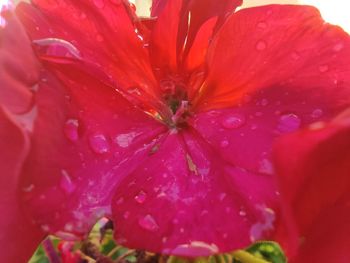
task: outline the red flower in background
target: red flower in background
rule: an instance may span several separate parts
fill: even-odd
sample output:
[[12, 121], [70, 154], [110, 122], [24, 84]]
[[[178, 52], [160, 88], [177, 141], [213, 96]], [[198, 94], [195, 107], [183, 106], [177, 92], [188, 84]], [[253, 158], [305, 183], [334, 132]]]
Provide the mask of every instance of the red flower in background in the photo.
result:
[[[17, 20], [9, 15], [8, 24], [1, 32], [1, 114], [0, 147], [5, 150], [0, 152], [2, 198], [1, 213], [9, 215], [1, 219], [3, 259], [24, 261], [45, 234], [51, 233], [68, 240], [83, 237], [99, 217], [110, 216], [115, 224], [115, 236], [119, 244], [169, 254], [197, 256], [229, 251], [246, 246], [258, 239], [273, 239], [279, 241], [290, 254], [294, 253], [298, 235], [306, 235], [310, 221], [314, 219], [333, 191], [311, 204], [315, 209], [298, 208], [292, 213], [281, 199], [275, 175], [285, 175], [292, 187], [281, 192], [294, 205], [294, 194], [308, 188], [296, 181], [315, 174], [300, 167], [300, 176], [295, 178], [286, 173], [290, 163], [284, 163], [285, 149], [299, 149], [294, 143], [285, 143], [281, 154], [277, 149], [277, 174], [271, 161], [272, 146], [275, 140], [317, 122], [330, 120], [350, 105], [349, 69], [350, 39], [341, 29], [324, 23], [316, 9], [303, 6], [267, 6], [233, 12], [241, 1], [179, 0], [155, 1], [152, 13], [158, 19], [138, 20], [128, 2], [119, 0], [36, 0], [31, 4], [20, 4], [17, 9], [17, 14], [30, 37], [33, 48], [41, 65], [40, 69], [32, 54], [29, 42]], [[301, 196], [296, 204], [302, 203], [308, 196]], [[343, 169], [335, 174], [342, 178]]]
[[347, 110], [328, 123], [321, 122], [313, 124], [309, 129], [303, 130], [280, 139], [276, 145], [276, 169], [281, 179], [282, 191], [286, 200], [291, 206], [300, 234], [303, 238], [301, 249], [294, 262], [346, 262], [349, 257], [350, 209], [349, 182], [350, 160], [350, 112]]

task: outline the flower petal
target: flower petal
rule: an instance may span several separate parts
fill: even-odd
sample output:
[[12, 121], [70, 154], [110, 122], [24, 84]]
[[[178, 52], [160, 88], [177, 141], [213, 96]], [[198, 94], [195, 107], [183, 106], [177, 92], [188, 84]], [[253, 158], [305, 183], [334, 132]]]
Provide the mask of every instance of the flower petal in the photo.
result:
[[[157, 86], [150, 66], [148, 54], [141, 36], [137, 34], [135, 26], [129, 14], [129, 7], [122, 2], [82, 0], [77, 1], [65, 0], [55, 0], [51, 1], [41, 0], [35, 0], [33, 5], [23, 3], [16, 9], [37, 49], [39, 56], [51, 64], [60, 64], [63, 68], [67, 64], [83, 62], [82, 69], [90, 68], [89, 74], [97, 76], [104, 76], [106, 82], [145, 103], [156, 100], [158, 96]], [[135, 89], [139, 90], [140, 96], [131, 92]]]
[[[163, 74], [175, 73], [182, 70], [186, 63], [191, 65], [199, 62], [188, 61], [187, 56], [197, 37], [197, 45], [199, 45], [198, 41], [203, 41], [199, 52], [205, 55], [209, 37], [211, 37], [213, 32], [221, 26], [229, 13], [234, 11], [238, 6], [242, 4], [242, 0], [223, 0], [219, 2], [211, 0], [181, 0], [167, 1], [162, 0], [160, 1], [153, 1], [152, 12], [152, 16], [158, 16], [150, 47], [151, 53], [151, 57], [155, 59], [154, 63], [156, 68], [163, 68], [168, 69]], [[199, 57], [191, 55], [191, 59]]]
[[73, 239], [83, 236], [99, 218], [109, 214], [112, 195], [116, 186], [126, 176], [147, 156], [158, 137], [165, 129], [163, 125], [157, 122], [124, 99], [119, 93], [92, 77], [80, 71], [80, 67], [67, 66], [66, 71], [62, 72], [60, 77], [65, 83], [59, 82], [47, 72], [43, 73], [36, 101], [38, 113], [32, 137], [32, 148], [23, 170], [23, 179], [21, 183], [23, 187], [31, 187], [23, 196], [27, 211], [46, 232], [56, 234], [65, 239]]
[[300, 234], [303, 238], [301, 253], [298, 257], [299, 262], [325, 262], [331, 258], [333, 262], [343, 262], [350, 255], [348, 249], [349, 243], [348, 239], [349, 229], [348, 224], [350, 217], [349, 203], [350, 199], [349, 193], [350, 185], [349, 175], [350, 165], [350, 120], [349, 115], [344, 115], [328, 123], [319, 123], [310, 126], [310, 129], [301, 131], [283, 138], [276, 144], [275, 152], [276, 166], [280, 178], [282, 189], [282, 195], [290, 206]]
[[256, 239], [269, 239], [274, 232], [274, 224], [281, 219], [281, 213], [275, 193], [273, 184], [268, 177], [257, 175], [231, 165], [221, 158], [217, 158], [217, 154], [211, 148], [193, 129], [175, 134], [169, 134], [165, 140], [160, 144], [151, 156], [127, 177], [123, 181], [117, 189], [113, 204], [113, 217], [116, 225], [115, 236], [118, 242], [132, 248], [144, 249], [155, 252], [192, 257], [209, 255], [220, 252], [225, 252], [244, 247]]
[[6, 16], [7, 25], [3, 28], [0, 28], [0, 43], [1, 47], [0, 54], [0, 79], [1, 83], [0, 94], [0, 105], [4, 105], [9, 110], [14, 113], [22, 113], [26, 111], [31, 107], [32, 101], [32, 91], [29, 89], [36, 83], [38, 76], [38, 64], [31, 49], [30, 42], [23, 28], [17, 18], [13, 14], [8, 12]]
[[198, 94], [197, 103], [199, 108], [209, 108], [226, 107], [236, 105], [238, 100], [246, 93], [287, 84], [292, 88], [305, 92], [310, 92], [313, 97], [322, 92], [324, 102], [330, 104], [349, 104], [349, 78], [350, 38], [341, 28], [329, 25], [324, 22], [315, 8], [306, 6], [272, 5], [241, 10], [231, 16], [216, 36], [210, 48], [208, 60], [209, 74], [207, 81]]
[[1, 197], [0, 209], [1, 217], [0, 222], [1, 236], [0, 234], [1, 257], [4, 262], [11, 262], [18, 263], [27, 262], [34, 252], [44, 235], [35, 225], [23, 212], [23, 204], [20, 203], [19, 193], [25, 189], [18, 189], [23, 161], [28, 153], [30, 144], [28, 138], [21, 128], [16, 125], [9, 115], [0, 106], [0, 168], [1, 172], [0, 181], [0, 199]]

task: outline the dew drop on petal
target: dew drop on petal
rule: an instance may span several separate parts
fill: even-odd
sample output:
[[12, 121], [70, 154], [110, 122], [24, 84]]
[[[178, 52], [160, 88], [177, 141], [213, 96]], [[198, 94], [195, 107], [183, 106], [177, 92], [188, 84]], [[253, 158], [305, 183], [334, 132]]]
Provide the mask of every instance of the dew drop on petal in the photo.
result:
[[105, 39], [101, 36], [103, 35], [98, 34], [96, 37], [97, 42], [103, 42], [104, 40]]
[[267, 99], [262, 99], [261, 102], [262, 107], [263, 106], [267, 106], [268, 104], [269, 103]]
[[128, 211], [124, 212], [123, 217], [124, 219], [128, 219], [130, 215], [130, 213], [131, 212]]
[[227, 116], [222, 120], [222, 126], [227, 129], [234, 129], [242, 127], [245, 123], [246, 120], [244, 116], [240, 114], [231, 114]]
[[260, 161], [259, 166], [259, 172], [265, 174], [269, 175], [273, 175], [274, 173], [274, 169], [273, 165], [271, 161], [267, 159], [264, 159]]
[[301, 120], [297, 115], [290, 113], [289, 114], [285, 114], [280, 117], [278, 125], [278, 128], [280, 132], [291, 132], [297, 130], [301, 125]]
[[262, 21], [257, 24], [257, 28], [262, 29], [263, 29], [267, 28], [267, 24], [264, 22]]
[[27, 193], [28, 193], [34, 190], [35, 187], [34, 184], [30, 184], [30, 185], [23, 187], [22, 190]]
[[344, 47], [344, 44], [343, 43], [340, 43], [336, 44], [333, 48], [333, 50], [337, 52], [341, 51]]
[[316, 109], [311, 113], [311, 117], [314, 118], [320, 118], [323, 114], [323, 113], [322, 109]]
[[142, 204], [146, 201], [147, 196], [145, 192], [144, 191], [140, 191], [134, 198], [137, 203]]
[[67, 171], [65, 170], [61, 170], [61, 176], [60, 185], [61, 189], [65, 191], [65, 192], [69, 194], [73, 192], [76, 188], [76, 187]]
[[110, 148], [109, 142], [105, 136], [106, 135], [100, 134], [94, 134], [89, 137], [89, 143], [91, 148], [95, 153], [100, 154], [106, 153], [109, 152]]
[[223, 148], [227, 148], [229, 145], [229, 141], [228, 140], [224, 140], [220, 142], [220, 147]]
[[41, 229], [46, 233], [48, 233], [50, 230], [49, 226], [47, 225], [41, 225]]
[[117, 145], [123, 148], [125, 148], [129, 147], [129, 146], [137, 135], [137, 133], [135, 132], [129, 132], [131, 133], [121, 134], [115, 137], [114, 142], [118, 144]]
[[262, 40], [261, 40], [257, 42], [256, 45], [256, 50], [261, 51], [265, 50], [267, 46], [266, 42]]
[[102, 9], [105, 5], [104, 0], [93, 0], [94, 3], [97, 8]]
[[65, 58], [78, 59], [78, 60], [82, 59], [80, 52], [73, 44], [67, 41], [62, 39], [52, 38], [45, 38], [43, 39], [33, 40], [33, 44], [38, 48], [39, 48], [39, 53], [44, 53], [46, 57], [44, 58], [46, 59], [55, 61], [59, 63], [60, 62], [67, 62], [55, 59], [56, 58]]
[[250, 230], [250, 238], [252, 242], [254, 242], [260, 239], [263, 239], [266, 234], [270, 231], [274, 229], [274, 222], [276, 218], [275, 212], [272, 209], [264, 207], [259, 207], [259, 210], [261, 210], [263, 218], [252, 226]]
[[79, 139], [79, 135], [78, 131], [79, 127], [79, 123], [77, 119], [68, 119], [65, 124], [64, 127], [64, 133], [67, 139], [71, 140], [69, 141], [75, 142]]
[[299, 60], [300, 58], [300, 54], [296, 52], [292, 52], [291, 55], [292, 59], [295, 60]]
[[329, 69], [328, 65], [320, 65], [319, 67], [319, 71], [322, 73], [324, 73], [328, 71]]
[[159, 228], [159, 227], [155, 220], [152, 216], [148, 214], [148, 215], [145, 216], [139, 219], [138, 222], [140, 226], [141, 227], [146, 230], [152, 231], [153, 232], [158, 230]]

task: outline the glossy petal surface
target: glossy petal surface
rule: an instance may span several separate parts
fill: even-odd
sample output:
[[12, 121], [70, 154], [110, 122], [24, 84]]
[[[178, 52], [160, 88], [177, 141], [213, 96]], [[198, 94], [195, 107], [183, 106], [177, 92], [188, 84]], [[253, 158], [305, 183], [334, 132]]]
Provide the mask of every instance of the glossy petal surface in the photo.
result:
[[37, 98], [38, 117], [34, 127], [31, 152], [26, 162], [22, 183], [24, 187], [32, 185], [32, 189], [23, 196], [25, 202], [31, 204], [28, 209], [32, 215], [45, 231], [56, 234], [66, 239], [71, 239], [75, 238], [72, 233], [80, 236], [86, 233], [91, 226], [98, 218], [109, 214], [112, 195], [115, 187], [122, 178], [132, 171], [150, 150], [159, 133], [163, 130], [163, 126], [159, 124], [121, 97], [119, 93], [95, 79], [71, 67], [59, 77], [65, 80], [63, 84], [58, 82], [49, 74], [43, 73]]
[[30, 89], [35, 84], [38, 77], [38, 66], [30, 46], [30, 42], [21, 24], [13, 14], [7, 12], [6, 16], [7, 26], [3, 28], [0, 28], [0, 74], [1, 85], [0, 92], [0, 105], [6, 106], [11, 112], [18, 113], [26, 112], [31, 107], [32, 99], [32, 93]]
[[165, 253], [186, 256], [204, 256], [219, 252], [230, 251], [247, 245], [253, 240], [269, 238], [274, 231], [274, 224], [281, 219], [273, 185], [267, 177], [254, 174], [234, 166], [220, 158], [216, 158], [216, 152], [192, 130], [177, 134], [169, 134], [146, 161], [122, 181], [116, 192], [113, 204], [113, 211], [115, 222], [117, 226], [115, 235], [118, 242], [127, 246]]
[[20, 203], [19, 192], [27, 190], [25, 189], [18, 189], [18, 184], [20, 177], [21, 166], [29, 148], [29, 143], [28, 139], [21, 129], [18, 127], [2, 108], [0, 108], [0, 146], [2, 150], [0, 152], [0, 158], [1, 162], [0, 167], [1, 172], [0, 181], [0, 185], [1, 189], [0, 194], [1, 201], [0, 208], [1, 215], [0, 224], [1, 231], [0, 238], [0, 243], [2, 250], [2, 260], [6, 262], [11, 262], [18, 263], [25, 262], [29, 259], [44, 235], [29, 218], [26, 217], [23, 212], [23, 204]]
[[154, 78], [149, 62], [148, 56], [142, 39], [135, 31], [134, 25], [129, 15], [127, 8], [122, 1], [115, 3], [111, 1], [81, 1], [59, 0], [51, 1], [39, 0], [35, 2], [36, 7], [26, 4], [22, 4], [17, 8], [17, 12], [31, 37], [41, 58], [51, 63], [60, 64], [63, 69], [66, 64], [82, 62], [86, 65], [82, 68], [112, 86], [119, 89], [127, 95], [149, 106], [153, 104], [158, 96]]
[[293, 215], [303, 239], [301, 251], [295, 262], [326, 262], [330, 259], [334, 262], [345, 262], [349, 255], [348, 247], [349, 243], [348, 237], [349, 231], [348, 224], [350, 217], [349, 203], [350, 199], [348, 194], [350, 187], [349, 173], [350, 167], [350, 120], [349, 115], [344, 115], [327, 124], [320, 123], [312, 125], [309, 130], [305, 130], [281, 139], [276, 146], [276, 159], [277, 169], [282, 186], [282, 195], [291, 206]]
[[[342, 104], [348, 104], [349, 92], [348, 88], [350, 75], [346, 65], [350, 55], [350, 46], [349, 36], [339, 28], [324, 23], [317, 10], [311, 7], [303, 6], [272, 5], [241, 10], [231, 16], [216, 36], [210, 48], [208, 61], [209, 75], [205, 85], [201, 90], [199, 108], [206, 108], [225, 107], [236, 104], [243, 94], [281, 85], [288, 85], [294, 90], [302, 92], [309, 92], [311, 97], [317, 96], [321, 91], [324, 95], [323, 100], [335, 106]], [[226, 52], [229, 47], [231, 52]]]

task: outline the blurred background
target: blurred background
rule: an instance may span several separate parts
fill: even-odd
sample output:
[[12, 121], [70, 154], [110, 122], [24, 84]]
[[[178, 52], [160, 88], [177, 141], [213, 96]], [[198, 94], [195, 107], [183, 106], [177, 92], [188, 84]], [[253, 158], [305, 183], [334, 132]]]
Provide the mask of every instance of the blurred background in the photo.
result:
[[[320, 10], [323, 17], [327, 22], [341, 26], [350, 33], [350, 9], [349, 0], [244, 0], [244, 4], [242, 8], [251, 7], [260, 5], [273, 4], [304, 4], [316, 6]], [[149, 12], [149, 7], [152, 0], [132, 0], [138, 7], [139, 16], [140, 15], [148, 16]]]
[[[250, 7], [254, 6], [270, 4], [306, 4], [316, 6], [320, 10], [323, 17], [326, 21], [332, 24], [340, 25], [348, 32], [350, 32], [349, 0], [244, 0], [244, 4], [242, 8]], [[147, 16], [149, 13], [149, 8], [151, 4], [151, 0], [129, 0], [136, 4], [138, 8], [138, 14], [142, 16]], [[13, 1], [17, 4], [20, 0], [0, 0], [0, 7], [8, 5], [9, 2]], [[28, 1], [30, 0], [21, 0], [23, 1]]]

